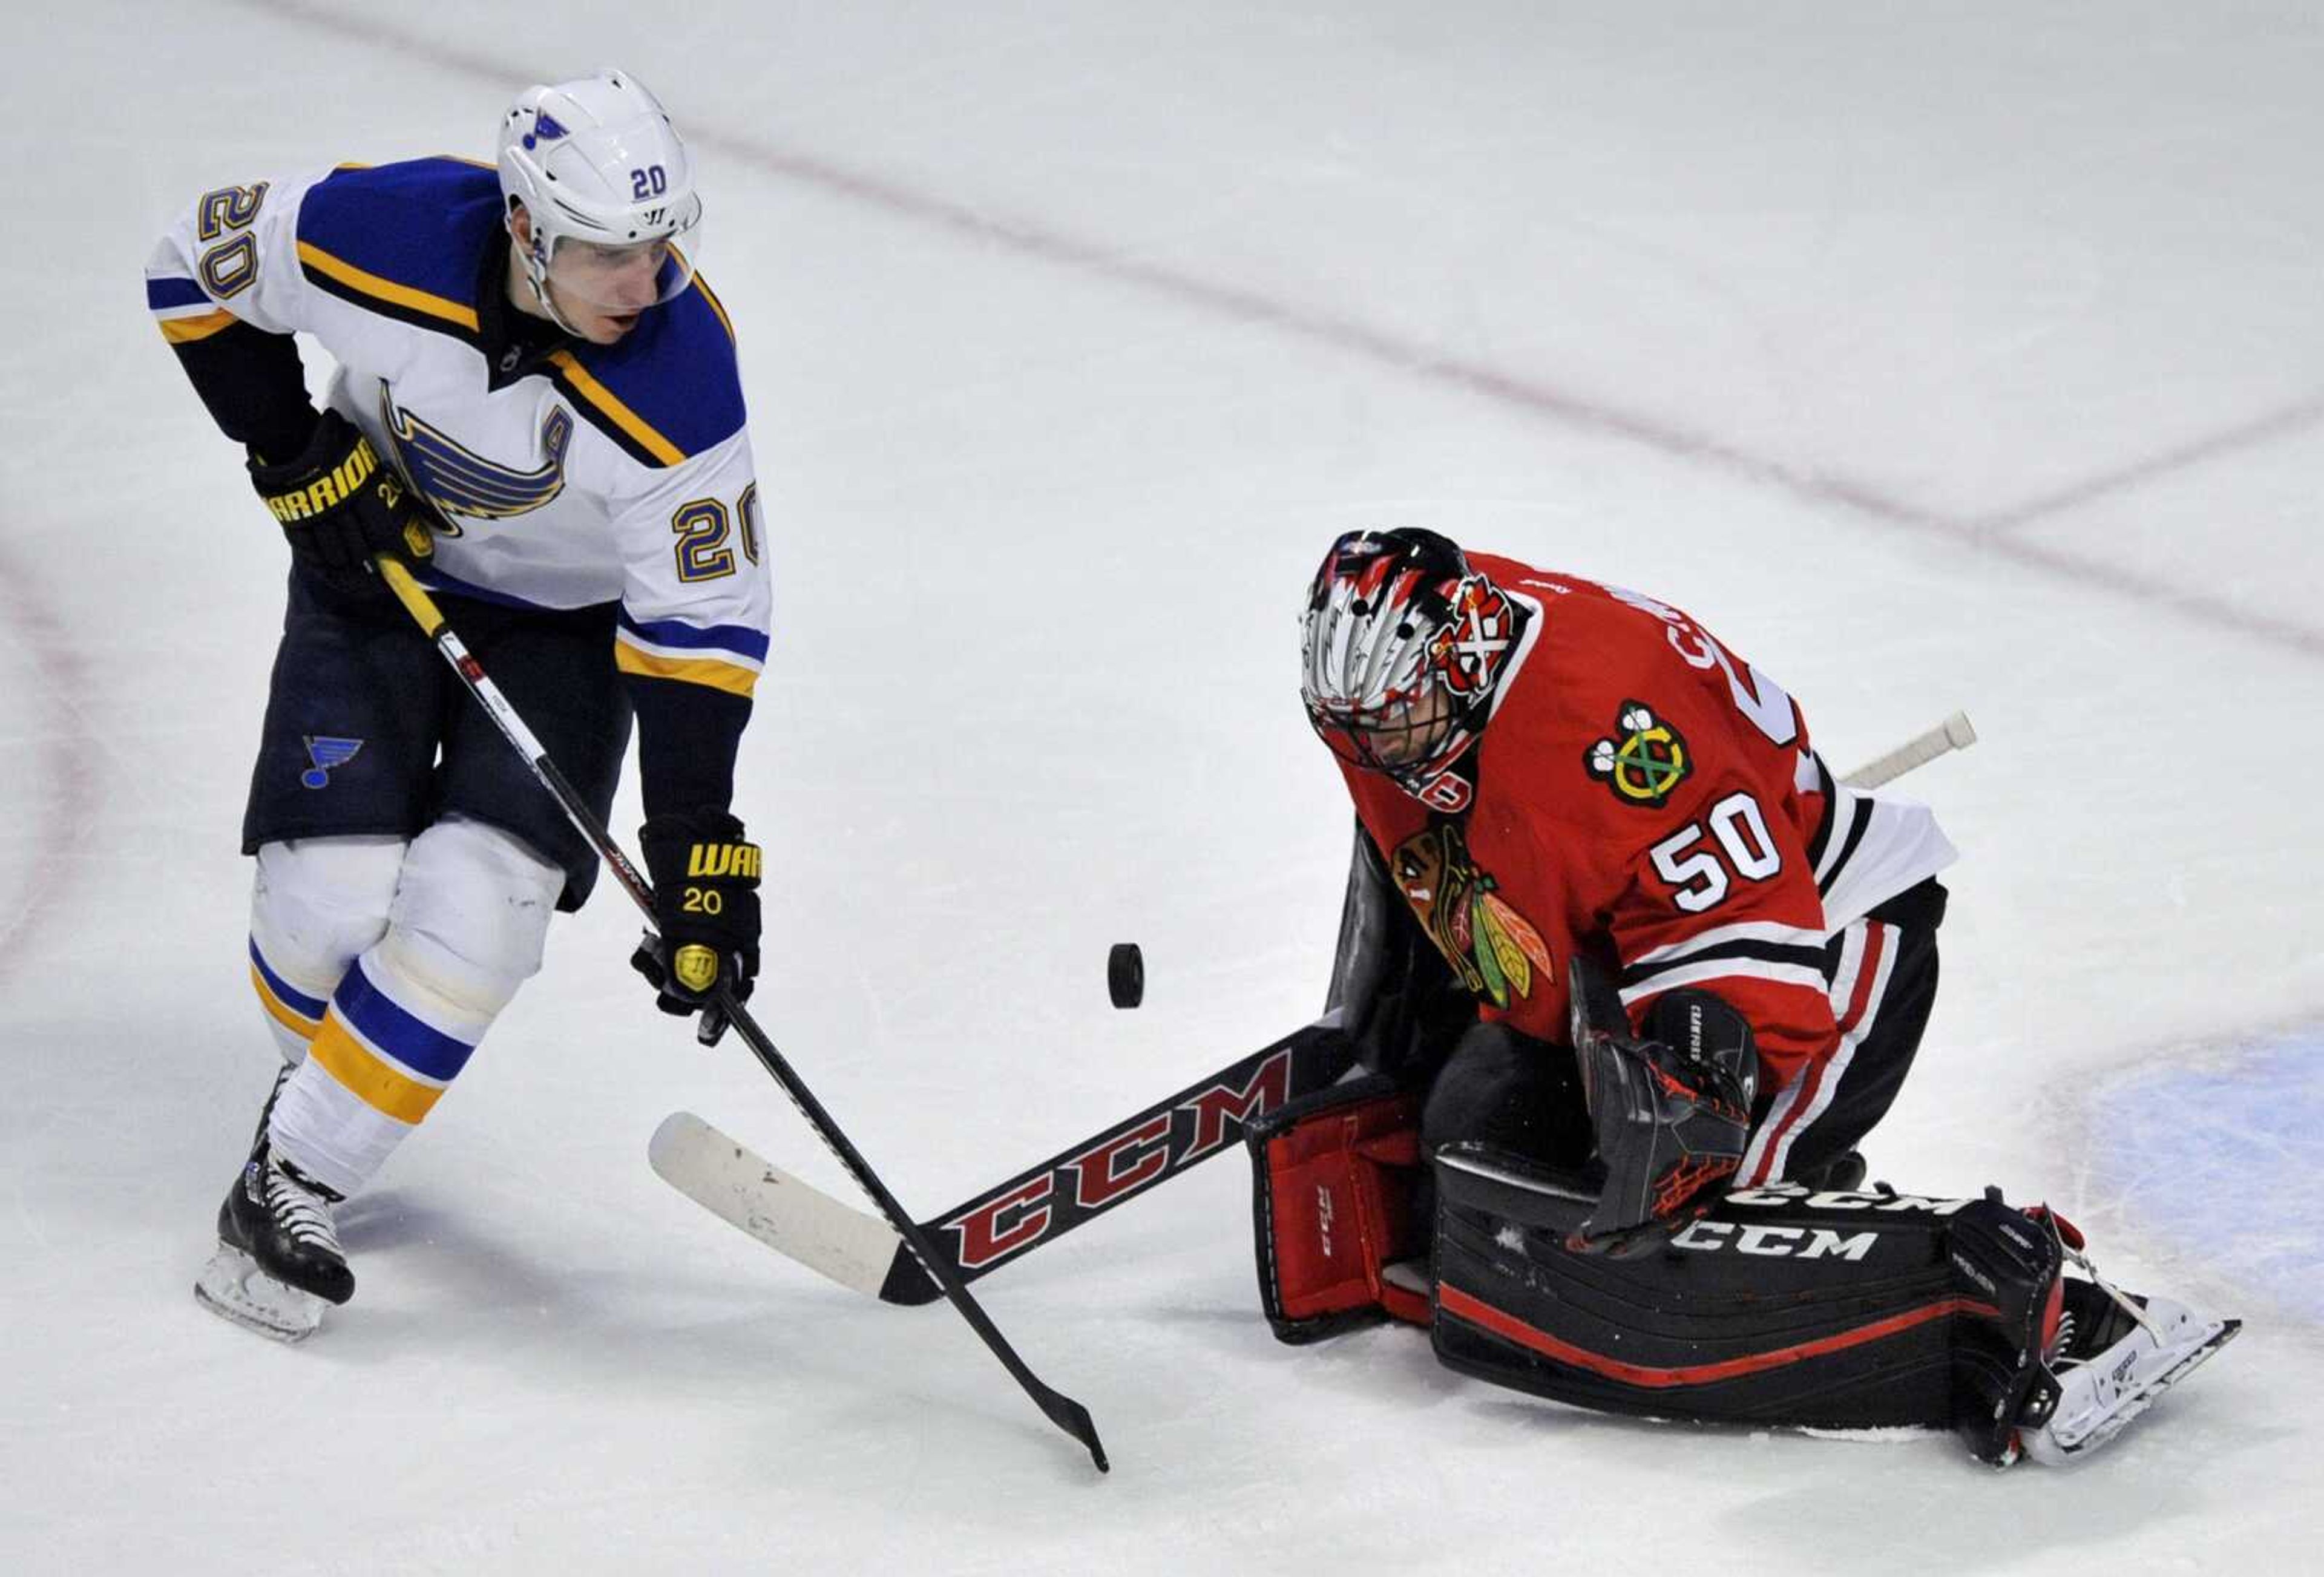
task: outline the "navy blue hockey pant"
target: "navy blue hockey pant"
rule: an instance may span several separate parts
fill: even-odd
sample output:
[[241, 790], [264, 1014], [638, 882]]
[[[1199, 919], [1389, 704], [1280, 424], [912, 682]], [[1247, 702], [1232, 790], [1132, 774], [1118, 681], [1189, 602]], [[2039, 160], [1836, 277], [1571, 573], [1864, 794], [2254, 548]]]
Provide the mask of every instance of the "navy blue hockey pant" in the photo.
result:
[[[486, 823], [514, 836], [566, 872], [560, 908], [577, 909], [595, 883], [598, 859], [523, 760], [385, 588], [346, 594], [294, 571], [242, 833], [245, 854], [270, 842], [328, 835], [385, 835], [409, 838], [448, 813]], [[544, 613], [438, 593], [449, 622], [601, 821], [608, 816], [630, 731], [631, 706], [613, 664], [614, 605]]]

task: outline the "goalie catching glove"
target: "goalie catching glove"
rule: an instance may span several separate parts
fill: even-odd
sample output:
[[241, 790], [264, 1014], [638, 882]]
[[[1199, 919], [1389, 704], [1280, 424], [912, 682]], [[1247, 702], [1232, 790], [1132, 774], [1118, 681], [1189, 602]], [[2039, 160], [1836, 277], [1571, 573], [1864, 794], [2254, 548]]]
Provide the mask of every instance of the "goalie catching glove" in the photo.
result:
[[[658, 936], [649, 936], [632, 954], [632, 964], [658, 991], [658, 1006], [665, 1012], [684, 1017], [711, 1009], [722, 986], [739, 1002], [749, 997], [759, 968], [761, 848], [745, 838], [741, 821], [726, 811], [706, 809], [690, 813], [668, 813], [650, 817], [641, 830], [641, 844], [654, 891]], [[706, 1020], [706, 1039], [715, 1039], [724, 1021], [714, 1025]]]
[[254, 487], [284, 530], [296, 561], [316, 576], [345, 591], [378, 585], [372, 559], [386, 552], [420, 563], [432, 557], [433, 544], [429, 512], [360, 430], [336, 410], [325, 410], [301, 454], [280, 464], [269, 464], [254, 450], [248, 466]]

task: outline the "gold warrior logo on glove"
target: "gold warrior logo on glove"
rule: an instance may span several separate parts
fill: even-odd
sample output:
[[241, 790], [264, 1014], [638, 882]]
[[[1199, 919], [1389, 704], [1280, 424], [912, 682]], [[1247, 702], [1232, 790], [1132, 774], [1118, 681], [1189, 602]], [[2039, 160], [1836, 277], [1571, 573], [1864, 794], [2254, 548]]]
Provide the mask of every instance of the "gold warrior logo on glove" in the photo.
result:
[[[734, 877], [756, 881], [761, 875], [761, 849], [754, 844], [697, 844], [691, 845], [687, 874], [689, 878], [706, 877], [710, 878]], [[695, 890], [689, 890], [689, 908], [696, 895]], [[707, 912], [717, 912], [714, 906]]]
[[688, 991], [697, 993], [706, 991], [716, 979], [718, 972], [717, 954], [710, 948], [699, 944], [687, 944], [678, 950], [672, 964], [673, 976]]
[[302, 486], [263, 495], [265, 503], [278, 521], [286, 524], [313, 517], [348, 500], [378, 471], [378, 456], [366, 438], [359, 438], [346, 459], [332, 471]]

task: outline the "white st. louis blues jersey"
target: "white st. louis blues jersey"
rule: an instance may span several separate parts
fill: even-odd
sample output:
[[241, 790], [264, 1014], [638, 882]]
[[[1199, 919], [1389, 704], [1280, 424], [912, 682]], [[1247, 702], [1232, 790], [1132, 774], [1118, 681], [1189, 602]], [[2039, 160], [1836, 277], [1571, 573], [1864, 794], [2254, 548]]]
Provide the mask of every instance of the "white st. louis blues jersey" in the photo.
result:
[[768, 652], [770, 581], [731, 323], [699, 277], [676, 300], [647, 312], [618, 345], [571, 342], [497, 389], [479, 327], [478, 293], [503, 288], [480, 267], [503, 219], [498, 177], [491, 167], [440, 157], [220, 189], [207, 194], [165, 234], [146, 268], [148, 301], [168, 339], [180, 345], [242, 323], [269, 333], [309, 333], [337, 361], [327, 402], [360, 428], [449, 524], [420, 578], [439, 591], [554, 610], [618, 602], [616, 663], [626, 673], [699, 684], [748, 698]]

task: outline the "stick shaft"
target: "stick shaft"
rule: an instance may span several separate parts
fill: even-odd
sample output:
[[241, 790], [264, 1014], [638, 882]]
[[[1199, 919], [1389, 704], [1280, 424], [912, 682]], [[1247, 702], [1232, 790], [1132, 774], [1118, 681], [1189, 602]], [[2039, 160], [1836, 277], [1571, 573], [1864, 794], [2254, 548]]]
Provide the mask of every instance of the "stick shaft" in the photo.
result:
[[[1083, 1443], [1102, 1472], [1109, 1466], [1090, 1416], [1080, 1404], [1048, 1387], [1034, 1374], [965, 1288], [949, 1259], [936, 1250], [743, 1006], [724, 984], [717, 991], [716, 1003], [765, 1069], [882, 1213], [973, 1329], [1052, 1422]], [[545, 749], [456, 634], [434, 600], [399, 560], [383, 554], [374, 563], [393, 593], [561, 807], [569, 820], [602, 857], [650, 921], [656, 916], [651, 886], [548, 755]]]
[[1978, 737], [1965, 712], [1956, 711], [1941, 723], [1841, 779], [1848, 787], [1861, 788], [1877, 788], [1950, 752], [1969, 748]]

